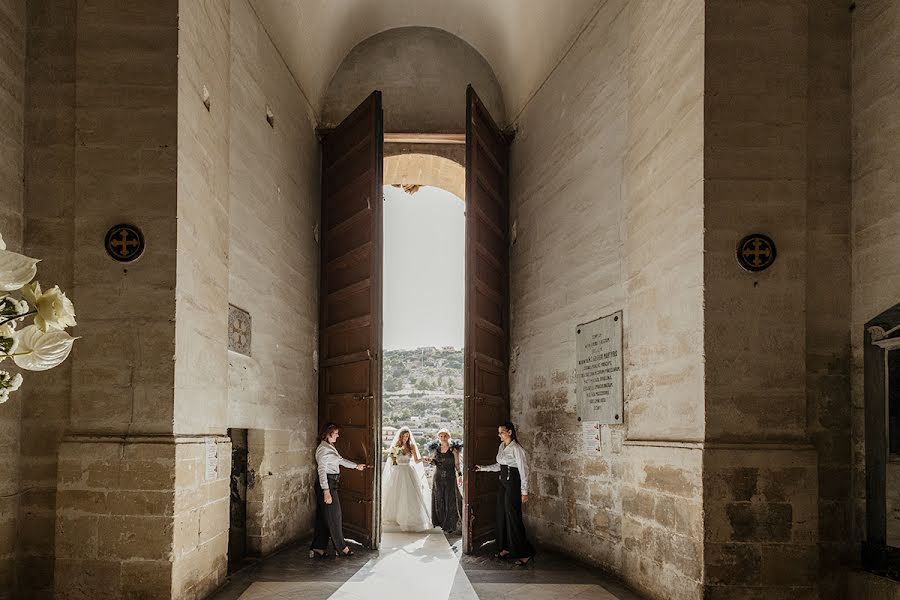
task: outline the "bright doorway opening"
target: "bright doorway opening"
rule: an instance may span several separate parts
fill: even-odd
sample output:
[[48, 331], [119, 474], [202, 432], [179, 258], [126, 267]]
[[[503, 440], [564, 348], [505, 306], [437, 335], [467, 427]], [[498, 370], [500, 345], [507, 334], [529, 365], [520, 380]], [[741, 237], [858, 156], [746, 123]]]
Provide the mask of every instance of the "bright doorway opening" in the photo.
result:
[[[463, 352], [465, 304], [465, 213], [463, 199], [439, 187], [410, 185], [385, 185], [384, 190], [383, 321], [382, 400], [382, 526], [385, 531], [419, 531], [433, 528], [433, 507], [442, 504], [437, 513], [445, 512], [447, 503], [432, 499], [445, 496], [448, 490], [434, 482], [437, 464], [425, 461], [416, 464], [393, 448], [403, 430], [409, 430], [420, 459], [433, 456], [440, 429], [449, 431], [452, 445], [464, 447]], [[456, 530], [448, 533], [459, 533], [462, 523], [461, 514]], [[460, 447], [459, 466], [463, 465]]]

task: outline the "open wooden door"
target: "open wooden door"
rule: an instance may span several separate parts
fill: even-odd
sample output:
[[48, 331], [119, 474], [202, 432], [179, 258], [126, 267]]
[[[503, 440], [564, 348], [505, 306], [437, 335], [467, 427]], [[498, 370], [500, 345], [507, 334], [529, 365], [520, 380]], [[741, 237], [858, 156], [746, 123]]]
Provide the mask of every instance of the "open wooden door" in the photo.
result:
[[467, 90], [466, 151], [466, 273], [464, 419], [466, 450], [464, 454], [465, 469], [464, 552], [471, 553], [484, 543], [495, 538], [496, 473], [474, 471], [475, 464], [494, 464], [499, 441], [496, 428], [509, 417], [508, 374], [509, 286], [508, 163], [509, 149], [507, 141], [471, 86]]
[[[382, 203], [383, 123], [381, 93], [376, 91], [336, 128], [325, 136], [322, 143], [322, 170], [319, 413], [320, 425], [332, 421], [342, 428], [337, 447], [343, 456], [355, 462], [377, 465], [380, 461], [380, 423], [382, 312]], [[378, 480], [380, 468], [360, 472], [343, 469], [340, 490], [345, 535], [373, 548], [378, 544]]]

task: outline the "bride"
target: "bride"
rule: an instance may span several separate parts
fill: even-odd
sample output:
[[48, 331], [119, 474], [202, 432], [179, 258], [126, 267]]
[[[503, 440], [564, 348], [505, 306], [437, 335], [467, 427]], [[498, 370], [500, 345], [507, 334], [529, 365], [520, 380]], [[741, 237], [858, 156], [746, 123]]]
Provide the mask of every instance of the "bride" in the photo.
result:
[[420, 457], [411, 431], [405, 426], [398, 430], [389, 449], [382, 476], [382, 522], [387, 527], [395, 527], [404, 532], [421, 532], [431, 528], [429, 492], [422, 462], [429, 460]]

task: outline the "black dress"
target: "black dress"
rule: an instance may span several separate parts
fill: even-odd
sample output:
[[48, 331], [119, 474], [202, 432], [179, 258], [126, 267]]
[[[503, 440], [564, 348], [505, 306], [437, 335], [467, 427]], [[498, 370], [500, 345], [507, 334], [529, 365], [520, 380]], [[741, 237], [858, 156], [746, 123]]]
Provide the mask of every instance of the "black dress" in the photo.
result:
[[439, 527], [447, 533], [460, 531], [462, 504], [462, 497], [456, 483], [454, 452], [452, 448], [443, 454], [438, 448], [435, 452], [433, 462], [435, 469], [432, 487], [432, 522], [435, 527]]

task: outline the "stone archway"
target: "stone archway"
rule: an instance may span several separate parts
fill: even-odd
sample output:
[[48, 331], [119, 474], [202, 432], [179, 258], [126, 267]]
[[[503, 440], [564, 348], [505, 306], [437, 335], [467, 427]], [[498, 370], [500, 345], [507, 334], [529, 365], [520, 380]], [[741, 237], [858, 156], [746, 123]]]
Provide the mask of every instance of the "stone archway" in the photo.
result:
[[[385, 185], [399, 186], [412, 193], [420, 186], [432, 186], [442, 188], [465, 201], [465, 168], [455, 156], [452, 148], [444, 151], [437, 151], [433, 154], [423, 152], [418, 149], [398, 148], [396, 153], [389, 155], [386, 147], [384, 163], [383, 181]], [[462, 161], [464, 164], [464, 146], [460, 146], [463, 155]]]

